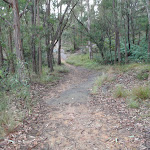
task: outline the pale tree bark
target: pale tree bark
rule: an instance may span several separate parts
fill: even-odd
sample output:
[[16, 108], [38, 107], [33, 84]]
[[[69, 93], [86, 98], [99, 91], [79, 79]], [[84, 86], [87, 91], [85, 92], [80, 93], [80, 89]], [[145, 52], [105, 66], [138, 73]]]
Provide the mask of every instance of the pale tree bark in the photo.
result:
[[[1, 38], [0, 40], [0, 69], [3, 65], [3, 53], [2, 49]], [[2, 33], [1, 32], [1, 25], [0, 28], [0, 38]]]
[[[41, 40], [39, 32], [38, 35], [39, 42], [38, 49], [38, 67], [39, 75], [43, 74], [42, 73], [42, 57], [41, 44]], [[39, 0], [37, 0], [37, 25], [40, 26], [40, 21], [39, 8]]]
[[22, 49], [21, 39], [20, 24], [20, 18], [19, 13], [18, 0], [13, 0], [13, 5], [14, 19], [14, 36], [15, 40], [16, 52], [17, 57], [21, 62], [25, 60], [24, 59]]
[[24, 72], [25, 68], [24, 64], [24, 60], [22, 48], [21, 39], [20, 24], [20, 18], [19, 11], [18, 0], [2, 0], [7, 3], [13, 8], [13, 12], [14, 16], [13, 18], [14, 22], [14, 37], [16, 52], [16, 56], [18, 61], [18, 65], [17, 72], [19, 76], [19, 81], [22, 82], [25, 80], [26, 76]]
[[[87, 25], [88, 29], [89, 34], [90, 32], [91, 24], [90, 11], [90, 5], [89, 0], [86, 0], [87, 4], [88, 18], [88, 23]], [[89, 51], [90, 59], [93, 59], [92, 47], [91, 42], [89, 39], [88, 43]]]
[[126, 22], [124, 18], [124, 27], [125, 39], [125, 44], [124, 42], [125, 46], [125, 64], [129, 63], [128, 62], [128, 57], [127, 46], [127, 42], [126, 38], [127, 40], [126, 29]]
[[34, 29], [36, 25], [36, 0], [34, 0], [32, 5], [31, 8], [31, 13], [32, 13], [31, 17], [32, 23], [32, 27], [34, 30], [32, 32], [32, 39], [31, 43], [32, 55], [32, 66], [33, 72], [37, 73], [37, 68], [36, 63], [37, 65], [36, 60], [36, 54], [35, 39], [35, 29]]
[[[77, 3], [73, 6], [68, 14], [68, 16], [67, 14], [68, 11], [71, 4], [72, 0], [69, 0], [65, 10], [64, 9], [64, 13], [63, 13], [58, 25], [55, 32], [52, 37], [51, 40], [50, 49], [49, 47], [50, 58], [49, 56], [50, 60], [49, 58], [50, 62], [50, 70], [51, 72], [54, 71], [53, 66], [53, 50], [58, 41], [64, 30], [68, 22], [69, 17], [72, 11], [77, 4]], [[67, 16], [67, 18], [65, 20], [65, 16]]]
[[147, 11], [148, 17], [149, 27], [148, 40], [148, 61], [150, 61], [150, 0], [146, 0], [147, 6]]
[[129, 51], [131, 47], [130, 40], [130, 19], [129, 6], [129, 2], [130, 1], [126, 0], [127, 10], [127, 20], [128, 32], [127, 31], [128, 35], [127, 33], [128, 39], [128, 43]]
[[[83, 0], [81, 0], [81, 21], [83, 18]], [[82, 45], [80, 46], [83, 46], [83, 33], [81, 31], [81, 43]], [[82, 49], [83, 49], [83, 48], [82, 47]]]
[[14, 19], [14, 38], [15, 42], [16, 54], [18, 61], [18, 69], [17, 71], [19, 75], [19, 81], [22, 82], [25, 80], [26, 76], [24, 73], [25, 68], [24, 64], [24, 60], [22, 48], [21, 39], [20, 24], [19, 8], [18, 4], [18, 0], [12, 0], [13, 7]]
[[[11, 56], [12, 54], [13, 56], [13, 49], [12, 36], [12, 32], [10, 27], [9, 30], [9, 37], [8, 41], [9, 43], [8, 44], [11, 52]], [[9, 72], [11, 73], [15, 73], [15, 69], [13, 57], [12, 56], [10, 57], [10, 61], [9, 64], [10, 62], [9, 67]]]
[[118, 18], [116, 10], [116, 2], [117, 1], [113, 0], [113, 9], [114, 17], [115, 21], [114, 19], [115, 27], [114, 25], [115, 29], [115, 58], [114, 62], [116, 65], [117, 56], [117, 52], [118, 54], [118, 62], [120, 65], [121, 61], [120, 46], [120, 36], [118, 24], [117, 21], [118, 23]]
[[47, 49], [46, 48], [47, 52], [47, 58], [48, 66], [50, 69], [50, 50], [49, 52], [50, 44], [50, 24], [48, 20], [48, 17], [49, 19], [51, 9], [50, 8], [50, 0], [47, 0], [46, 13], [46, 18], [45, 16], [46, 20], [47, 26], [46, 41], [46, 45]]
[[[60, 36], [58, 43], [59, 46], [58, 46], [58, 65], [61, 65], [61, 42], [62, 42], [62, 38], [61, 38], [61, 35]], [[60, 4], [60, 10], [58, 8], [59, 14], [58, 15], [59, 15], [59, 21], [61, 20], [61, 16], [62, 16], [62, 3]], [[60, 34], [61, 34], [61, 31], [60, 31]], [[60, 29], [61, 30], [61, 29]]]
[[48, 19], [50, 16], [51, 7], [50, 3], [51, 5], [51, 0], [48, 0], [47, 4], [48, 2], [47, 7], [48, 7], [47, 10], [47, 19], [48, 33], [47, 37], [48, 39], [48, 44], [47, 42], [48, 46], [47, 45], [48, 49], [47, 54], [48, 61], [48, 65], [50, 69], [51, 73], [52, 72], [54, 71], [53, 64], [53, 49], [51, 48], [52, 42], [50, 44], [50, 40], [51, 32], [50, 31], [51, 27], [50, 23]]

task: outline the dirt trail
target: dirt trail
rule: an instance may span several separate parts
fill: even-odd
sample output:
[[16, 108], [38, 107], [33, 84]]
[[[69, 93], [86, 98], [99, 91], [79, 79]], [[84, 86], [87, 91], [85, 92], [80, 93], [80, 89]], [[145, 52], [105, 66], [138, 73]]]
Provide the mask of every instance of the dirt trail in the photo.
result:
[[147, 148], [143, 146], [144, 140], [143, 141], [142, 131], [132, 128], [134, 123], [130, 118], [126, 117], [118, 116], [120, 114], [103, 110], [112, 104], [119, 106], [112, 99], [108, 99], [108, 101], [104, 103], [103, 97], [99, 102], [95, 102], [93, 97], [89, 94], [95, 79], [101, 73], [94, 71], [89, 70], [81, 67], [75, 67], [70, 65], [66, 65], [69, 67], [70, 71], [62, 80], [57, 86], [51, 86], [53, 87], [45, 92], [40, 104], [36, 106], [34, 110], [33, 115], [25, 121], [21, 129], [11, 140], [15, 141], [12, 149], [12, 145], [10, 145], [10, 149], [25, 150], [146, 150]]
[[[54, 92], [60, 93], [54, 97], [49, 99], [47, 98], [46, 102], [50, 105], [57, 106], [60, 104], [67, 104], [80, 103], [84, 103], [89, 101], [90, 100], [90, 96], [89, 98], [91, 92], [93, 83], [94, 83], [97, 76], [101, 74], [97, 72], [91, 71], [87, 69], [79, 67], [76, 67], [66, 64], [68, 67], [70, 71], [70, 72], [67, 78], [67, 81], [65, 81], [60, 85], [57, 87], [59, 88], [54, 90], [58, 90]], [[60, 92], [61, 90], [61, 94]], [[45, 100], [45, 97], [44, 98]]]
[[[141, 132], [138, 132], [133, 129], [131, 131], [132, 122], [126, 118], [122, 118], [117, 114], [112, 113], [107, 113], [107, 111], [103, 111], [103, 107], [102, 104], [94, 105], [93, 103], [93, 99], [90, 95], [91, 89], [95, 79], [100, 73], [93, 71], [80, 67], [76, 67], [69, 65], [68, 66], [70, 69], [70, 73], [66, 77], [63, 82], [53, 89], [50, 92], [47, 97], [42, 97], [48, 107], [49, 111], [45, 116], [44, 126], [42, 132], [43, 137], [46, 137], [46, 140], [43, 145], [40, 144], [37, 148], [45, 150], [107, 150], [140, 150], [145, 149], [142, 141]], [[129, 124], [126, 126], [125, 124]]]

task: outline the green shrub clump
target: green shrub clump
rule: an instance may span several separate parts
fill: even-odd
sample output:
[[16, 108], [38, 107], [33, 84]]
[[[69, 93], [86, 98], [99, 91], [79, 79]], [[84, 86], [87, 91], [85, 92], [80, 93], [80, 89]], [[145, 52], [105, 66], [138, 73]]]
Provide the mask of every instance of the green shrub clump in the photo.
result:
[[144, 70], [140, 71], [137, 75], [137, 79], [142, 80], [147, 80], [149, 76], [149, 72], [148, 74], [149, 71], [147, 70]]
[[136, 109], [140, 107], [138, 106], [140, 106], [138, 101], [132, 99], [128, 99], [130, 100], [127, 100], [127, 103], [128, 107]]
[[124, 89], [122, 85], [117, 85], [114, 91], [114, 97], [116, 98], [127, 97], [127, 93], [125, 89]]
[[140, 87], [136, 87], [132, 89], [131, 94], [132, 95], [134, 99], [138, 99], [145, 100], [149, 98], [150, 98], [150, 87], [146, 86], [138, 86]]

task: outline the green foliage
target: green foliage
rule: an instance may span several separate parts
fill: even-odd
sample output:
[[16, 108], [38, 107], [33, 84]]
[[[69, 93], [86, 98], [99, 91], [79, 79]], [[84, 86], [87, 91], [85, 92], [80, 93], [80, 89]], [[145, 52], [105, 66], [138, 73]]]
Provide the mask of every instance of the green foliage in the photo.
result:
[[150, 87], [146, 86], [141, 86], [133, 88], [131, 92], [131, 97], [132, 95], [133, 99], [138, 99], [145, 100], [149, 98], [150, 98]]
[[132, 99], [128, 99], [130, 100], [127, 100], [127, 103], [128, 107], [135, 109], [139, 108], [140, 105], [139, 102]]
[[65, 67], [67, 66], [62, 66], [64, 65], [60, 66], [55, 66], [54, 69], [56, 72], [61, 73], [68, 73], [69, 72], [68, 68]]
[[102, 70], [107, 70], [111, 67], [109, 66], [104, 66], [103, 64], [103, 66], [99, 64], [99, 63], [94, 60], [90, 60], [89, 57], [89, 55], [88, 54], [84, 54], [78, 55], [80, 54], [75, 54], [71, 56], [67, 59], [67, 60], [66, 62], [72, 65], [77, 66], [82, 66], [89, 69]]
[[[3, 75], [1, 79], [0, 80], [0, 118], [0, 135], [5, 137], [6, 133], [12, 132], [12, 131], [17, 124], [16, 118], [20, 119], [19, 118], [19, 116], [21, 113], [22, 112], [15, 114], [15, 111], [17, 111], [17, 109], [16, 107], [13, 111], [12, 108], [16, 106], [12, 106], [15, 102], [15, 105], [18, 105], [18, 109], [20, 109], [20, 103], [18, 102], [22, 101], [23, 104], [24, 102], [24, 109], [25, 107], [27, 111], [28, 110], [31, 108], [30, 88], [30, 84], [29, 86], [28, 81], [20, 82], [19, 82], [17, 74], [11, 75], [13, 74], [4, 75], [5, 72], [3, 72]], [[1, 136], [0, 138], [2, 138]]]
[[96, 94], [98, 90], [98, 88], [102, 86], [105, 82], [112, 82], [114, 80], [114, 76], [113, 78], [112, 75], [109, 71], [106, 73], [104, 73], [96, 79], [95, 83], [92, 89], [92, 94]]
[[147, 80], [149, 76], [148, 70], [143, 70], [139, 72], [136, 77], [138, 78], [136, 79], [143, 80]]
[[127, 93], [125, 89], [124, 89], [122, 85], [116, 85], [114, 92], [114, 97], [116, 98], [118, 98], [125, 97], [123, 98], [127, 97]]
[[55, 82], [59, 80], [61, 76], [62, 73], [68, 73], [69, 71], [67, 67], [63, 65], [59, 66], [55, 65], [57, 66], [54, 66], [54, 70], [56, 70], [52, 73], [51, 73], [49, 68], [47, 66], [43, 66], [42, 73], [42, 75], [40, 76], [33, 73], [32, 72], [31, 78], [32, 82], [38, 82], [36, 83], [46, 84], [51, 82]]
[[96, 94], [98, 90], [98, 85], [94, 85], [92, 89], [92, 93], [91, 91], [92, 94]]

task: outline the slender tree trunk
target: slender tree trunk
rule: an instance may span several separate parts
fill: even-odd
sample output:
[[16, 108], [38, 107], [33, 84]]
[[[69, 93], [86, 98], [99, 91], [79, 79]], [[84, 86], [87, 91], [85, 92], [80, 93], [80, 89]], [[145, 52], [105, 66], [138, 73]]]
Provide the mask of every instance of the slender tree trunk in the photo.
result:
[[127, 40], [126, 29], [126, 21], [124, 19], [124, 27], [125, 39], [125, 64], [129, 63], [128, 62], [128, 57], [127, 46], [127, 42], [126, 38]]
[[[53, 72], [54, 71], [53, 66], [53, 52], [54, 46], [52, 45], [53, 43], [50, 44], [50, 25], [49, 20], [47, 20], [48, 29], [48, 53], [47, 51], [48, 64], [50, 68], [50, 71]], [[48, 18], [50, 15], [50, 9], [51, 11], [50, 6], [50, 2], [52, 1], [48, 0], [48, 4], [47, 8], [48, 6], [47, 19], [48, 19]]]
[[18, 0], [13, 0], [13, 5], [14, 19], [14, 36], [15, 40], [16, 52], [17, 57], [21, 62], [25, 60], [24, 59], [22, 49], [21, 39], [20, 24], [19, 9], [18, 4]]
[[[62, 42], [62, 39], [61, 39], [61, 31], [60, 31], [60, 39], [59, 38], [58, 45], [60, 45], [58, 46], [58, 65], [61, 65], [61, 42]], [[62, 16], [62, 4], [60, 5], [59, 21], [61, 21], [61, 16]], [[61, 29], [60, 29], [61, 30]]]
[[19, 66], [17, 71], [19, 75], [19, 80], [22, 81], [24, 80], [26, 76], [23, 72], [25, 68], [24, 64], [24, 60], [22, 48], [21, 39], [20, 24], [20, 18], [19, 13], [18, 0], [13, 0], [12, 3], [13, 7], [14, 19], [14, 36], [16, 51], [16, 55], [19, 62]]
[[132, 43], [135, 44], [135, 34], [134, 23], [134, 19], [133, 14], [135, 14], [135, 12], [132, 12], [132, 8], [131, 11], [131, 24], [132, 36]]
[[[83, 18], [83, 9], [82, 11], [83, 7], [82, 9], [83, 5], [83, 0], [81, 0], [81, 21]], [[83, 46], [83, 33], [81, 32], [80, 31], [81, 35], [81, 46]]]
[[49, 32], [48, 18], [49, 12], [50, 10], [49, 9], [48, 2], [46, 8], [46, 13], [44, 19], [44, 24], [45, 30], [47, 30], [45, 37], [45, 41], [47, 56], [47, 60], [48, 68], [50, 68], [49, 55], [49, 50], [48, 52], [50, 42], [49, 44], [50, 41]]
[[115, 20], [114, 19], [115, 25], [115, 53], [114, 64], [116, 64], [117, 56], [117, 30], [116, 32], [117, 27], [116, 14], [116, 9], [115, 11], [116, 7], [116, 3], [115, 5], [116, 1], [114, 0], [113, 1], [113, 16]]
[[[88, 26], [88, 32], [90, 33], [91, 24], [90, 11], [90, 5], [89, 0], [87, 0], [88, 16], [88, 23], [87, 28]], [[88, 42], [89, 51], [90, 59], [93, 59], [92, 47], [90, 39]]]
[[74, 21], [73, 34], [73, 47], [75, 52], [77, 50], [76, 43], [76, 32], [75, 25], [75, 21]]
[[112, 40], [110, 34], [109, 36], [109, 45], [110, 55], [111, 63], [113, 63], [112, 60]]
[[33, 27], [32, 36], [31, 46], [32, 50], [32, 66], [33, 72], [37, 73], [36, 58], [36, 54], [35, 39], [35, 32], [36, 20], [35, 16], [36, 18], [36, 0], [34, 0], [34, 4], [31, 6], [32, 18], [32, 29]]
[[51, 11], [50, 6], [50, 2], [52, 1], [48, 0], [47, 3], [47, 14], [46, 12], [47, 16], [46, 14], [47, 27], [47, 31], [48, 29], [47, 34], [47, 46], [46, 44], [47, 50], [47, 58], [48, 66], [51, 70], [52, 64], [52, 59], [50, 55], [51, 55], [51, 51], [50, 53], [51, 49], [50, 44], [50, 24], [48, 19], [50, 15], [50, 9]]
[[148, 17], [149, 27], [148, 40], [148, 62], [150, 62], [150, 0], [146, 0], [147, 4], [147, 11]]
[[146, 38], [146, 42], [148, 40], [148, 36], [149, 26], [147, 23], [146, 28], [145, 34]]
[[150, 24], [149, 26], [148, 39], [148, 62], [150, 62]]
[[[41, 44], [41, 40], [39, 32], [38, 35], [39, 42], [38, 49], [38, 67], [39, 75], [43, 74], [42, 73], [42, 57]], [[37, 0], [37, 25], [40, 26], [40, 19], [39, 8], [40, 10], [39, 5], [39, 0]]]
[[[130, 51], [131, 44], [130, 44], [130, 15], [129, 12], [127, 12], [127, 25], [128, 25], [128, 46]], [[129, 4], [128, 1], [125, 2], [127, 3], [127, 9], [129, 9]], [[128, 11], [130, 11], [128, 10]]]
[[117, 35], [118, 47], [118, 60], [119, 66], [121, 62], [121, 58], [120, 47], [120, 36], [118, 28], [117, 31]]
[[141, 37], [141, 32], [139, 30], [139, 36], [138, 45], [140, 45]]
[[[2, 52], [3, 48], [2, 50], [1, 38], [0, 40], [0, 69], [3, 65], [3, 50]], [[1, 25], [0, 28], [0, 38], [2, 33], [1, 32]]]
[[[11, 55], [14, 55], [13, 54], [13, 50], [12, 37], [12, 32], [10, 27], [9, 30], [9, 38], [8, 43], [9, 41], [9, 46], [11, 53]], [[10, 59], [9, 64], [10, 62], [9, 67], [9, 72], [14, 73], [15, 71], [14, 61], [12, 56], [11, 56], [10, 57]]]

